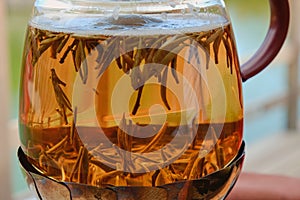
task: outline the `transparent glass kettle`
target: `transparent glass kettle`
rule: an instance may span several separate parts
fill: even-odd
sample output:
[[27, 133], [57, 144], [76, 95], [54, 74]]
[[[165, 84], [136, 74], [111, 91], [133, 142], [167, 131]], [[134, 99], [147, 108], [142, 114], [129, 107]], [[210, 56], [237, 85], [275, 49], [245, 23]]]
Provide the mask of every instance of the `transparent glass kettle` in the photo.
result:
[[20, 97], [19, 121], [21, 145], [18, 152], [20, 162], [27, 175], [28, 182], [36, 189], [39, 197], [43, 199], [91, 199], [224, 199], [237, 179], [241, 169], [244, 157], [243, 128], [243, 111], [242, 82], [255, 75], [267, 66], [279, 51], [285, 39], [289, 22], [289, 8], [287, 0], [275, 1], [270, 0], [271, 12], [270, 29], [262, 46], [248, 62], [240, 67], [230, 19], [222, 0], [153, 1], [48, 0], [37, 0], [34, 5], [33, 14], [29, 21], [23, 57]]

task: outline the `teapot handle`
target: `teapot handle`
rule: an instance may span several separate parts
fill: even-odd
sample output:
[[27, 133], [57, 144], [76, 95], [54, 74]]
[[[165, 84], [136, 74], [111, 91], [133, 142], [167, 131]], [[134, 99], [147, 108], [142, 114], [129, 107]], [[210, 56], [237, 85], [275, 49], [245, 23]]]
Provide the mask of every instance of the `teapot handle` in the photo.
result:
[[241, 75], [243, 82], [250, 78], [257, 74], [267, 67], [270, 62], [275, 58], [282, 46], [285, 40], [288, 31], [290, 14], [288, 0], [269, 0], [271, 12], [271, 16], [269, 29], [267, 34], [262, 44], [255, 54], [245, 63], [241, 67]]

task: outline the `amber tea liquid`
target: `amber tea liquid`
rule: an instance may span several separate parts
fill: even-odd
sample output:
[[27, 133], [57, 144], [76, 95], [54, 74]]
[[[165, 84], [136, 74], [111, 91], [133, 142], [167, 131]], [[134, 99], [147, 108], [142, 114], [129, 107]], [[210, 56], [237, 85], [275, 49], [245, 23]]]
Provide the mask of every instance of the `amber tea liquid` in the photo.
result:
[[[189, 21], [185, 24], [172, 24], [153, 18], [124, 17], [140, 23], [133, 32], [122, 27], [122, 17], [110, 21], [111, 27], [105, 27], [83, 31], [70, 25], [63, 28], [54, 26], [38, 26], [33, 22], [29, 23], [23, 60], [23, 75], [21, 84], [20, 135], [23, 149], [34, 166], [46, 175], [62, 181], [70, 181], [103, 187], [107, 185], [122, 186], [159, 186], [185, 180], [196, 180], [224, 167], [236, 156], [242, 140], [243, 122], [243, 107], [240, 77], [235, 45], [230, 25], [224, 18], [209, 26], [198, 21], [196, 25]], [[73, 21], [77, 19], [60, 19]], [[196, 26], [190, 28], [190, 23]]]

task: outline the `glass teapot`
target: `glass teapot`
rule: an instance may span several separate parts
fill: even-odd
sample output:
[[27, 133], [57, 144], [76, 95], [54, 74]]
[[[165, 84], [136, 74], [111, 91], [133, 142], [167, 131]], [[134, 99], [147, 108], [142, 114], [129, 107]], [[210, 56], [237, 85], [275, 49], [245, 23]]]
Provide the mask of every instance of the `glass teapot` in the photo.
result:
[[40, 199], [224, 199], [237, 179], [241, 169], [244, 157], [243, 128], [243, 111], [242, 82], [255, 75], [267, 66], [277, 54], [285, 39], [289, 22], [289, 6], [287, 0], [270, 0], [271, 20], [269, 31], [261, 47], [249, 61], [240, 67], [231, 23], [223, 0], [188, 0], [184, 1], [170, 0], [106, 0], [36, 0], [31, 18], [28, 24], [23, 59], [20, 96], [19, 122], [21, 146], [18, 151], [19, 160], [27, 176], [28, 183], [34, 187]]

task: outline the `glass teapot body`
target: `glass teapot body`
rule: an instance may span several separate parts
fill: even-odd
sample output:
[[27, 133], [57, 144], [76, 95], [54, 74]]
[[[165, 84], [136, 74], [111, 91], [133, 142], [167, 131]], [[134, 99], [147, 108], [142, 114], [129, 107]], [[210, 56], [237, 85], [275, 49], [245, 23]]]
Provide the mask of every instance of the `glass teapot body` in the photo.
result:
[[154, 187], [200, 179], [224, 168], [236, 157], [242, 143], [243, 123], [243, 106], [240, 68], [231, 24], [223, 2], [215, 0], [207, 1], [139, 1], [55, 0], [37, 0], [28, 26], [23, 58], [19, 117], [21, 146], [33, 166], [46, 176], [59, 181], [72, 182], [94, 186], [137, 187], [141, 186]]
[[[34, 14], [29, 23], [24, 54], [24, 66], [20, 113], [20, 126], [23, 149], [34, 162], [35, 166], [49, 176], [59, 180], [80, 182], [98, 186], [108, 184], [122, 186], [154, 186], [158, 186], [179, 180], [198, 179], [224, 167], [236, 156], [242, 140], [243, 109], [239, 68], [232, 28], [224, 7], [219, 1], [213, 1], [207, 6], [202, 1], [178, 2], [149, 2], [113, 1], [109, 2], [95, 1], [56, 1], [37, 1]], [[170, 179], [159, 176], [153, 179], [153, 174], [161, 170], [171, 175]], [[121, 175], [102, 178], [115, 170], [125, 172]], [[128, 179], [130, 174], [142, 174]], [[197, 166], [191, 166], [197, 160]]]

